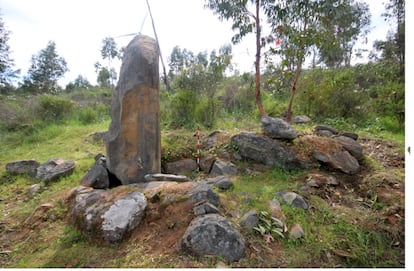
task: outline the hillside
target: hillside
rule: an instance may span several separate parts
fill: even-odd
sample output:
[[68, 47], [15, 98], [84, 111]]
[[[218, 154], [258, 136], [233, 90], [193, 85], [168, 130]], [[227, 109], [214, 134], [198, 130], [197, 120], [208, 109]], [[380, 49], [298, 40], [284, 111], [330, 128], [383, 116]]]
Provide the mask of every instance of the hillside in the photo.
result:
[[[350, 175], [330, 170], [323, 166], [310, 170], [297, 170], [289, 171], [261, 166], [251, 161], [229, 159], [237, 165], [238, 173], [231, 177], [234, 187], [226, 191], [216, 190], [222, 202], [220, 213], [237, 225], [241, 217], [249, 210], [270, 211], [269, 203], [278, 191], [293, 191], [303, 196], [310, 205], [306, 212], [283, 204], [282, 211], [289, 228], [297, 222], [304, 230], [304, 238], [291, 239], [288, 234], [283, 238], [266, 239], [256, 232], [251, 233], [240, 230], [246, 240], [245, 256], [238, 262], [230, 263], [215, 257], [194, 257], [176, 251], [176, 242], [183, 234], [190, 220], [191, 207], [184, 203], [170, 206], [164, 216], [154, 222], [150, 212], [127, 239], [118, 245], [106, 245], [92, 241], [69, 224], [66, 199], [70, 190], [79, 185], [82, 178], [94, 162], [95, 155], [106, 152], [102, 140], [93, 140], [94, 133], [105, 131], [110, 124], [108, 120], [86, 125], [75, 122], [49, 125], [34, 135], [28, 135], [18, 139], [15, 132], [2, 137], [0, 156], [0, 267], [157, 267], [260, 267], [405, 267], [405, 170], [403, 140], [391, 140], [364, 133], [359, 138], [365, 157], [358, 174]], [[39, 192], [29, 192], [30, 187], [38, 182], [27, 176], [9, 175], [5, 170], [5, 165], [11, 161], [34, 158], [42, 163], [53, 157], [75, 160], [76, 166], [74, 173], [48, 185], [41, 183]], [[192, 130], [162, 130], [162, 152], [163, 162], [195, 157], [197, 140]], [[202, 150], [202, 155], [227, 158], [232, 156], [231, 137], [242, 132], [261, 133], [260, 122], [223, 129], [215, 133], [214, 149]], [[311, 134], [312, 128], [316, 123], [294, 126], [303, 135]], [[203, 173], [194, 172], [187, 176], [195, 182], [209, 177]], [[215, 130], [202, 131], [202, 141], [206, 141]], [[324, 182], [320, 176], [335, 178], [335, 184]], [[295, 140], [293, 146], [300, 147]], [[150, 208], [157, 207], [156, 201]]]

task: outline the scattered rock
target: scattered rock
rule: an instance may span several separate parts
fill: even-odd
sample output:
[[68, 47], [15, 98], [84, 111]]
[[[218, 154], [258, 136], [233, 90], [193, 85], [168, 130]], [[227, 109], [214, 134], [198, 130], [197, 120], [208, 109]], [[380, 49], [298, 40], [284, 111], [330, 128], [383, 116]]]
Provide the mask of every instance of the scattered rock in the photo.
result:
[[73, 160], [69, 160], [65, 161], [64, 159], [58, 158], [50, 158], [46, 163], [42, 164], [37, 168], [36, 179], [41, 180], [39, 181], [44, 181], [46, 185], [53, 181], [55, 181], [62, 177], [71, 175], [73, 172], [75, 168], [75, 164]]
[[105, 136], [107, 135], [108, 131], [105, 131], [101, 132], [94, 132], [96, 133], [92, 134], [92, 137], [93, 141], [97, 142], [98, 141], [104, 140]]
[[271, 215], [276, 218], [280, 219], [284, 218], [281, 206], [279, 202], [275, 197], [274, 199], [270, 200], [268, 204], [271, 211]]
[[178, 243], [178, 250], [197, 256], [205, 256], [209, 255], [221, 257], [227, 261], [232, 262], [240, 260], [243, 256], [245, 251], [245, 243], [241, 235], [233, 225], [225, 218], [216, 214], [205, 214], [207, 215], [197, 217], [191, 222], [184, 235]]
[[340, 132], [338, 130], [329, 126], [323, 125], [318, 125], [314, 127], [313, 130], [316, 135], [320, 135], [318, 134], [322, 131], [326, 131], [330, 132], [331, 135], [336, 135]]
[[293, 207], [300, 208], [306, 210], [308, 209], [308, 205], [306, 201], [304, 200], [302, 196], [298, 195], [297, 193], [291, 192], [283, 192], [281, 191], [276, 193], [276, 196], [280, 197], [283, 201], [285, 203]]
[[105, 157], [99, 157], [96, 161], [96, 162], [88, 171], [81, 181], [81, 185], [88, 187], [92, 187], [96, 189], [105, 189], [109, 187], [110, 185], [108, 173], [106, 166], [106, 161]]
[[359, 137], [358, 134], [357, 134], [350, 132], [340, 132], [339, 134], [342, 136], [344, 136], [352, 139], [356, 141], [356, 139], [357, 141]]
[[204, 172], [208, 174], [210, 173], [213, 165], [216, 159], [214, 156], [207, 154], [208, 155], [203, 155], [200, 159], [200, 169]]
[[145, 182], [144, 175], [161, 172], [161, 144], [159, 82], [159, 72], [158, 67], [159, 52], [157, 43], [154, 39], [144, 35], [138, 35], [125, 47], [118, 83], [112, 94], [111, 109], [111, 123], [105, 140], [108, 170], [113, 174], [124, 184]]
[[306, 181], [308, 186], [318, 188], [324, 186], [338, 186], [339, 184], [339, 182], [334, 176], [321, 174], [315, 173], [311, 173], [306, 177]]
[[263, 129], [265, 134], [271, 138], [276, 139], [283, 139], [292, 140], [296, 138], [298, 136], [297, 133], [292, 126], [290, 126], [287, 122], [282, 119], [278, 118], [273, 118], [265, 116], [261, 118], [261, 121]]
[[249, 232], [253, 232], [253, 228], [257, 226], [259, 222], [259, 215], [257, 211], [258, 210], [251, 210], [244, 214], [239, 223], [242, 228]]
[[210, 176], [230, 175], [236, 175], [237, 173], [237, 169], [235, 165], [230, 162], [222, 160], [216, 160], [214, 163], [210, 173]]
[[234, 185], [232, 181], [228, 178], [226, 177], [222, 177], [222, 178], [215, 182], [214, 185], [215, 186], [221, 190], [224, 191], [230, 189]]
[[311, 120], [308, 116], [304, 115], [300, 115], [302, 116], [295, 116], [293, 119], [293, 123], [299, 124], [303, 124], [311, 122]]
[[303, 238], [305, 234], [304, 231], [300, 225], [301, 224], [293, 224], [289, 232], [289, 237], [292, 239], [298, 239]]
[[197, 170], [197, 164], [195, 160], [193, 159], [187, 158], [178, 161], [170, 162], [166, 163], [165, 168], [165, 172], [169, 174], [183, 175], [190, 174], [194, 171]]
[[220, 206], [221, 202], [220, 203], [220, 198], [214, 190], [205, 182], [202, 182], [198, 184], [189, 192], [189, 199], [197, 203], [201, 201], [207, 201], [216, 206]]
[[245, 133], [241, 133], [232, 137], [231, 141], [231, 145], [235, 147], [240, 155], [245, 159], [253, 160], [269, 167], [279, 167], [290, 170], [301, 168], [310, 168], [310, 162], [300, 160], [293, 151], [288, 148], [285, 144], [277, 140], [273, 140], [265, 136], [256, 134]]
[[339, 170], [347, 174], [351, 175], [356, 174], [359, 170], [359, 164], [356, 158], [351, 155], [350, 155], [348, 151], [342, 151], [331, 154], [315, 151], [312, 154], [315, 159], [324, 163], [331, 167], [331, 168]]
[[6, 169], [7, 173], [14, 175], [21, 174], [27, 174], [32, 177], [35, 177], [37, 168], [40, 166], [40, 163], [33, 159], [29, 159], [31, 160], [23, 160], [11, 162], [6, 164]]

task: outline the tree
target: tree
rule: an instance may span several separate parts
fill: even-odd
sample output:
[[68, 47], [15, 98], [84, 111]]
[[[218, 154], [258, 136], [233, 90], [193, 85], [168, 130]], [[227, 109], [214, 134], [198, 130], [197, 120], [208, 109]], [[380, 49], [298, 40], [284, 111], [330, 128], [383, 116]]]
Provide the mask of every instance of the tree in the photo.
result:
[[[255, 88], [256, 102], [261, 116], [265, 116], [267, 115], [263, 106], [261, 97], [260, 86], [260, 71], [261, 49], [264, 45], [264, 40], [261, 35], [260, 11], [261, 9], [266, 10], [273, 1], [271, 0], [243, 0], [239, 1], [229, 0], [206, 0], [206, 7], [212, 10], [216, 14], [218, 15], [220, 20], [233, 20], [232, 30], [236, 31], [236, 33], [232, 38], [233, 45], [239, 43], [243, 37], [250, 33], [255, 32], [256, 38], [255, 74]], [[249, 2], [254, 4], [254, 10], [252, 13], [248, 8]]]
[[94, 63], [95, 71], [97, 74], [97, 82], [100, 87], [107, 88], [109, 88], [114, 85], [113, 84], [112, 82], [117, 79], [117, 74], [114, 68], [111, 68], [110, 71], [107, 67], [103, 67], [99, 62]]
[[55, 42], [49, 40], [47, 47], [39, 52], [37, 55], [33, 55], [31, 59], [31, 65], [28, 71], [28, 75], [24, 83], [25, 85], [29, 85], [29, 89], [35, 92], [40, 93], [55, 93], [58, 88], [57, 81], [69, 70], [67, 67], [67, 63], [63, 57], [61, 57], [57, 54]]
[[[101, 55], [104, 60], [108, 58], [108, 71], [112, 71], [112, 60], [116, 57], [120, 57], [121, 53], [118, 51], [116, 42], [115, 42], [114, 38], [110, 37], [105, 37], [102, 42]], [[113, 82], [114, 78], [110, 75], [110, 83], [113, 87]], [[116, 80], [116, 75], [115, 78]]]
[[10, 58], [10, 48], [8, 44], [9, 36], [11, 32], [7, 30], [0, 16], [0, 89], [5, 88], [10, 85], [12, 78], [15, 78], [20, 71], [18, 70], [16, 71], [12, 70], [14, 63], [13, 59]]
[[322, 3], [327, 7], [321, 10], [320, 30], [323, 34], [324, 38], [320, 40], [319, 47], [319, 61], [324, 63], [329, 67], [339, 67], [343, 65], [350, 67], [351, 58], [353, 51], [353, 47], [358, 39], [365, 38], [369, 31], [370, 20], [371, 16], [369, 12], [369, 8], [367, 4], [362, 2], [354, 2], [354, 0], [345, 0], [341, 1], [335, 0], [330, 0]]
[[81, 76], [83, 75], [78, 75], [78, 77], [72, 82], [68, 84], [67, 85], [65, 89], [67, 91], [79, 90], [83, 89], [84, 90], [88, 90], [91, 86], [91, 85], [87, 79], [88, 78]]

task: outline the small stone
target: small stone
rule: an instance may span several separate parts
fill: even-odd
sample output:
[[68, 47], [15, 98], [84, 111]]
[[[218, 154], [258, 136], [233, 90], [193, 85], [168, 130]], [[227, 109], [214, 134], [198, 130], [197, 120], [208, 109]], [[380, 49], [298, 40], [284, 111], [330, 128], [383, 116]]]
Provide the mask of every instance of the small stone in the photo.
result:
[[232, 181], [230, 179], [226, 178], [223, 178], [219, 180], [213, 185], [215, 186], [219, 188], [219, 189], [224, 191], [229, 189], [234, 185]]
[[41, 190], [41, 188], [40, 184], [35, 184], [31, 186], [30, 187], [28, 191], [28, 194], [31, 198], [32, 197]]
[[277, 196], [281, 198], [287, 204], [293, 207], [300, 208], [306, 210], [308, 209], [308, 205], [304, 199], [303, 198], [303, 197], [293, 192], [277, 192], [276, 195]]
[[40, 163], [35, 160], [31, 159], [32, 160], [23, 160], [12, 162], [6, 164], [6, 170], [8, 173], [13, 175], [18, 174], [27, 174], [30, 176], [35, 177], [36, 175], [36, 170], [40, 165]]
[[208, 202], [204, 202], [195, 206], [194, 205], [193, 211], [196, 216], [198, 216], [211, 213], [219, 213], [219, 211], [216, 206]]
[[240, 226], [249, 232], [253, 232], [253, 228], [257, 226], [259, 222], [259, 215], [257, 211], [258, 210], [251, 210], [244, 214], [243, 216], [240, 220], [239, 225], [240, 223]]
[[303, 238], [305, 234], [302, 228], [299, 224], [293, 224], [289, 232], [289, 237], [292, 239], [298, 239]]

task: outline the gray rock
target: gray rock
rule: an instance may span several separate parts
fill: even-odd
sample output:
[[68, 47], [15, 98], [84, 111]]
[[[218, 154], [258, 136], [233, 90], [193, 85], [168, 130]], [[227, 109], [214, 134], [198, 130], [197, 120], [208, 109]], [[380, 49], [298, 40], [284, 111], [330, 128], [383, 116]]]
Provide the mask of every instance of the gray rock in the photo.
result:
[[318, 134], [318, 132], [323, 131], [329, 131], [331, 134], [336, 135], [340, 132], [336, 129], [332, 127], [324, 125], [318, 125], [314, 127], [313, 130], [315, 134]]
[[32, 177], [35, 177], [37, 168], [40, 166], [40, 163], [33, 159], [29, 159], [31, 160], [23, 160], [11, 162], [6, 164], [6, 169], [7, 173], [14, 175], [19, 174], [27, 174]]
[[161, 145], [160, 120], [159, 75], [159, 50], [155, 40], [145, 35], [137, 35], [125, 48], [118, 84], [112, 96], [111, 107], [111, 122], [108, 133], [105, 138], [105, 142], [107, 154], [107, 168], [113, 174], [124, 184], [143, 182], [145, 174], [157, 173], [161, 172]]
[[358, 134], [357, 134], [350, 132], [340, 132], [340, 135], [343, 136], [350, 138], [356, 141], [356, 139], [357, 141], [359, 137]]
[[285, 139], [290, 140], [294, 139], [298, 136], [297, 133], [294, 128], [287, 123], [287, 122], [282, 119], [278, 118], [273, 118], [266, 116], [261, 118], [261, 121], [264, 132], [266, 135], [274, 139]]
[[349, 137], [345, 136], [340, 136], [336, 137], [336, 139], [347, 151], [359, 161], [360, 161], [364, 160], [363, 149], [361, 144], [353, 139]]
[[273, 217], [281, 219], [284, 218], [284, 217], [281, 206], [279, 202], [275, 197], [274, 199], [270, 200], [268, 204], [271, 211], [271, 214]]
[[308, 205], [304, 198], [296, 193], [292, 192], [283, 192], [281, 191], [276, 193], [276, 196], [280, 197], [283, 201], [285, 203], [291, 206], [296, 208], [300, 208], [306, 210], [308, 209]]
[[28, 194], [31, 198], [32, 197], [36, 194], [41, 190], [41, 185], [39, 184], [33, 184], [28, 190]]
[[210, 173], [210, 176], [230, 175], [236, 175], [237, 173], [237, 169], [235, 165], [230, 162], [221, 160], [216, 160], [214, 163]]
[[108, 243], [119, 243], [126, 237], [128, 233], [138, 226], [144, 214], [147, 205], [147, 201], [143, 193], [136, 191], [136, 188], [129, 186], [121, 186], [108, 190], [94, 189], [90, 187], [79, 186], [73, 189], [67, 198], [70, 223], [76, 228], [85, 234], [89, 238], [93, 240], [102, 240]]
[[211, 213], [219, 213], [219, 211], [217, 207], [212, 204], [208, 202], [201, 202], [200, 204], [196, 204], [193, 208], [193, 211], [196, 216], [198, 216]]
[[166, 163], [165, 168], [165, 172], [169, 174], [183, 175], [190, 174], [194, 171], [198, 170], [197, 169], [197, 164], [195, 160], [194, 159], [186, 158], [188, 159], [183, 159], [178, 161], [170, 162]]
[[218, 207], [221, 203], [220, 198], [214, 190], [206, 182], [202, 182], [198, 184], [189, 192], [189, 199], [194, 202], [197, 203], [202, 201], [206, 201]]
[[356, 158], [351, 155], [350, 155], [348, 151], [343, 151], [332, 154], [314, 151], [312, 155], [317, 160], [322, 162], [326, 164], [330, 167], [334, 169], [339, 170], [347, 174], [348, 174], [352, 175], [357, 173], [358, 172], [360, 167], [358, 162]]
[[232, 262], [240, 260], [243, 256], [245, 251], [245, 243], [243, 238], [234, 226], [225, 218], [216, 214], [208, 214], [206, 215], [197, 217], [191, 222], [184, 235], [178, 243], [178, 249], [183, 252], [198, 256], [205, 256], [210, 255], [224, 258], [226, 260]]
[[166, 182], [186, 182], [191, 181], [189, 178], [183, 175], [165, 174], [159, 173], [155, 173], [157, 174], [148, 174], [144, 177], [147, 182], [159, 181]]
[[81, 185], [88, 187], [92, 187], [96, 189], [105, 189], [109, 187], [109, 179], [107, 169], [102, 163], [98, 162], [102, 160], [98, 160], [96, 164], [91, 167], [81, 181]]
[[129, 194], [119, 199], [117, 199], [103, 215], [102, 218], [103, 220], [102, 225], [103, 237], [107, 242], [111, 243], [115, 243], [119, 242], [123, 238], [125, 234], [129, 232], [136, 227], [140, 223], [147, 205], [147, 201], [143, 193], [138, 192], [134, 192]]
[[212, 171], [211, 170], [216, 158], [213, 156], [208, 154], [206, 155], [202, 155], [200, 159], [200, 167], [202, 171], [208, 174]]
[[58, 158], [50, 158], [46, 163], [42, 164], [37, 168], [36, 179], [42, 181], [44, 181], [46, 185], [50, 183], [51, 182], [55, 181], [62, 177], [71, 175], [73, 172], [75, 168], [75, 164], [73, 160], [69, 160], [65, 161], [64, 159]]
[[258, 210], [251, 210], [244, 214], [239, 223], [242, 228], [249, 232], [253, 232], [253, 228], [257, 226], [259, 222], [259, 215], [257, 211]]
[[225, 177], [218, 180], [218, 181], [214, 183], [214, 186], [224, 191], [229, 189], [234, 186], [233, 182], [229, 179]]
[[231, 138], [231, 145], [236, 147], [237, 151], [244, 159], [253, 160], [258, 163], [263, 164], [269, 167], [279, 167], [290, 170], [301, 168], [310, 168], [310, 162], [304, 161], [297, 158], [296, 154], [292, 151], [283, 143], [277, 140], [273, 140], [265, 136], [256, 134], [245, 133], [241, 133]]
[[293, 119], [293, 123], [299, 124], [303, 124], [311, 122], [311, 120], [308, 116], [304, 115], [300, 115], [302, 116], [295, 116]]

